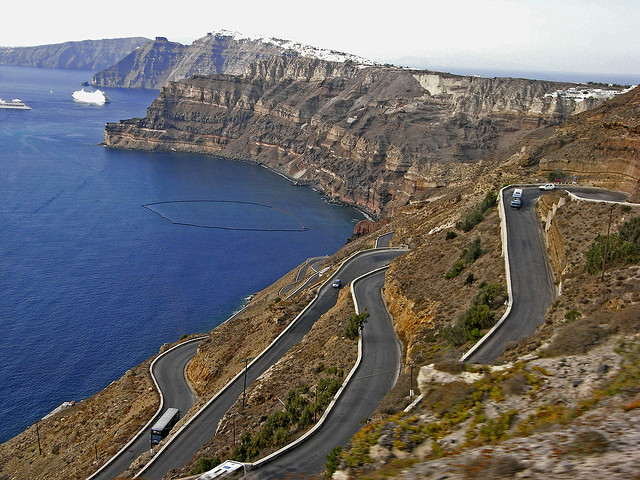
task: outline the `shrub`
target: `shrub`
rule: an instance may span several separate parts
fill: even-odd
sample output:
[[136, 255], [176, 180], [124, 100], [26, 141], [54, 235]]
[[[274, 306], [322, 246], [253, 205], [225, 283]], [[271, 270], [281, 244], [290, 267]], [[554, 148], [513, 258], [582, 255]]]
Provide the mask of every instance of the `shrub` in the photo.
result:
[[456, 223], [456, 228], [465, 232], [469, 231], [482, 221], [484, 213], [497, 205], [497, 194], [492, 191], [488, 191], [481, 203], [470, 213], [466, 215], [465, 219]]
[[479, 437], [481, 441], [494, 441], [501, 440], [505, 436], [507, 431], [511, 425], [515, 416], [517, 415], [517, 411], [511, 410], [502, 414], [498, 417], [494, 419], [489, 419], [486, 424], [481, 426]]
[[598, 272], [602, 269], [603, 257], [607, 250], [606, 261], [615, 264], [625, 264], [627, 265], [640, 263], [640, 216], [636, 216], [623, 224], [617, 233], [615, 232], [608, 235], [598, 235], [586, 255], [586, 259], [584, 268], [587, 273], [594, 274]]
[[474, 263], [483, 253], [481, 246], [481, 240], [478, 236], [471, 244], [468, 249], [464, 249], [459, 258], [450, 270], [445, 274], [445, 278], [449, 279], [457, 277], [467, 265]]
[[445, 236], [445, 240], [451, 240], [457, 237], [457, 233], [455, 231], [451, 230], [448, 230]]
[[[445, 274], [445, 278], [448, 279], [454, 278], [458, 276], [465, 267], [465, 263], [461, 260], [457, 260], [453, 267]], [[466, 252], [466, 250], [462, 253]]]
[[544, 354], [548, 356], [571, 355], [584, 354], [592, 348], [598, 345], [612, 333], [612, 330], [606, 326], [601, 326], [599, 320], [590, 318], [578, 322], [574, 322], [559, 329], [555, 336], [552, 339]]
[[453, 346], [458, 347], [464, 344], [468, 340], [475, 341], [482, 337], [482, 330], [489, 328], [495, 323], [495, 315], [493, 310], [498, 307], [503, 303], [505, 296], [503, 287], [499, 284], [488, 284], [483, 282], [479, 291], [471, 307], [459, 317], [454, 325], [445, 327], [441, 332], [443, 338]]
[[367, 321], [369, 314], [368, 312], [364, 312], [360, 314], [353, 314], [350, 318], [343, 334], [348, 338], [352, 340], [356, 339], [359, 335], [359, 331], [364, 325]]
[[445, 340], [456, 348], [464, 344], [468, 339], [468, 332], [466, 328], [462, 325], [456, 323], [456, 324], [449, 326], [444, 327], [442, 331], [442, 335]]
[[566, 183], [570, 179], [570, 175], [566, 173], [561, 170], [555, 170], [548, 173], [548, 180], [551, 182], [561, 181]]
[[478, 329], [478, 330], [487, 328], [491, 326], [495, 320], [494, 315], [489, 306], [485, 304], [476, 304], [464, 313], [460, 320], [468, 332], [474, 329]]
[[579, 310], [573, 309], [571, 310], [565, 314], [565, 319], [566, 319], [571, 322], [577, 319], [582, 317], [582, 314], [578, 311]]
[[338, 468], [340, 464], [340, 459], [342, 451], [342, 447], [336, 445], [332, 450], [326, 457], [325, 471], [326, 471], [327, 478], [331, 478], [332, 476]]
[[291, 433], [298, 429], [302, 429], [312, 424], [317, 413], [321, 412], [330, 402], [342, 384], [334, 378], [321, 378], [317, 385], [317, 402], [312, 402], [304, 395], [308, 395], [311, 389], [304, 383], [297, 391], [292, 389], [288, 392], [284, 410], [273, 413], [269, 415], [259, 431], [252, 435], [246, 431], [242, 436], [239, 444], [234, 447], [230, 457], [235, 460], [243, 462], [252, 460], [258, 457], [261, 451], [268, 448], [279, 448], [287, 444], [291, 438]]
[[506, 296], [503, 286], [497, 283], [490, 283], [492, 284], [483, 283], [480, 287], [480, 291], [474, 301], [474, 305], [487, 305], [494, 310], [504, 303]]
[[191, 470], [190, 475], [195, 475], [203, 473], [208, 471], [214, 468], [221, 463], [220, 458], [216, 457], [212, 458], [202, 457], [196, 463], [193, 469]]

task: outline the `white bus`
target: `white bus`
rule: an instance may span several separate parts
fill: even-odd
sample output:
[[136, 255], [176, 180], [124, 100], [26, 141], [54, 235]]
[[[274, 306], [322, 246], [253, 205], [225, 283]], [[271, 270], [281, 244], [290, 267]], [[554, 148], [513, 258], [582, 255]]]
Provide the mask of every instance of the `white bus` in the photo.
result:
[[197, 480], [210, 480], [223, 478], [227, 480], [232, 479], [239, 479], [246, 475], [246, 468], [244, 464], [240, 462], [229, 460], [227, 460], [213, 469], [198, 477]]
[[169, 434], [170, 431], [180, 418], [181, 414], [180, 410], [176, 408], [168, 408], [160, 418], [151, 428], [151, 446], [156, 445]]

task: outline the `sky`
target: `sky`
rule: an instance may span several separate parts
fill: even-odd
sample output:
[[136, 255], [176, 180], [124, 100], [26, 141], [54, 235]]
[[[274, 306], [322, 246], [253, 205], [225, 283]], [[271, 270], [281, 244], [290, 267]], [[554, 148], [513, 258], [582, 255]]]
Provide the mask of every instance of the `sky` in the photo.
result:
[[309, 2], [302, 0], [246, 0], [240, 1], [192, 0], [184, 3], [163, 1], [148, 2], [115, 0], [93, 5], [67, 0], [54, 0], [43, 3], [12, 1], [2, 7], [3, 22], [0, 31], [0, 46], [27, 46], [93, 39], [141, 36], [152, 38], [160, 36], [186, 44], [209, 33], [225, 29], [252, 36], [276, 37], [359, 55], [379, 62], [460, 73], [489, 71], [576, 72], [640, 76], [640, 5], [638, 0], [461, 0], [447, 2], [440, 0], [324, 0]]

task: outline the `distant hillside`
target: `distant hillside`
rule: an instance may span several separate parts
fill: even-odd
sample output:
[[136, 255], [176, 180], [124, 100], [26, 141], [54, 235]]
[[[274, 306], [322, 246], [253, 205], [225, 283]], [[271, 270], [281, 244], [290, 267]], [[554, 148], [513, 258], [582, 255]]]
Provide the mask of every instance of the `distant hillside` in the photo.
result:
[[116, 63], [138, 47], [150, 41], [149, 39], [142, 37], [93, 40], [88, 40], [30, 47], [0, 47], [0, 65], [7, 65], [65, 69], [86, 69], [96, 71], [107, 67]]
[[640, 163], [638, 155], [640, 148], [640, 88], [636, 88], [612, 99], [595, 109], [583, 112], [564, 123], [540, 132], [525, 142], [518, 156], [522, 165], [532, 167], [538, 166], [541, 172], [548, 174], [553, 178], [560, 178], [568, 182], [575, 175], [581, 184], [595, 182], [599, 185], [631, 193], [631, 201], [640, 200]]
[[210, 33], [187, 46], [169, 41], [163, 37], [157, 37], [155, 41], [138, 50], [134, 51], [117, 63], [93, 75], [93, 85], [98, 86], [136, 88], [161, 88], [169, 81], [178, 81], [194, 75], [211, 75], [217, 73], [237, 75], [244, 74], [247, 66], [253, 62], [274, 57], [307, 57], [339, 61], [349, 60], [362, 64], [372, 64], [372, 62], [356, 56], [334, 51], [321, 49], [286, 40], [271, 38], [248, 38], [236, 33], [225, 31]]

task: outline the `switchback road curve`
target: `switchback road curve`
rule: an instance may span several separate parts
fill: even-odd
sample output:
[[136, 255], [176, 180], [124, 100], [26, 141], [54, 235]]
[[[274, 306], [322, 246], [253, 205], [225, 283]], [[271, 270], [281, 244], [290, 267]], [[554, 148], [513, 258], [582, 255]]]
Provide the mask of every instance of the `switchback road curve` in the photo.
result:
[[300, 444], [275, 459], [257, 467], [246, 475], [248, 479], [304, 478], [304, 475], [321, 473], [324, 468], [327, 454], [337, 445], [344, 447], [362, 427], [362, 421], [370, 416], [376, 409], [382, 399], [396, 382], [401, 366], [401, 356], [402, 350], [381, 295], [381, 290], [384, 284], [386, 268], [364, 277], [354, 284], [354, 293], [360, 313], [367, 311], [369, 316], [362, 332], [362, 356], [358, 367], [322, 424], [313, 434]]
[[[242, 372], [230, 382], [194, 417], [184, 426], [181, 432], [173, 437], [137, 475], [149, 480], [160, 480], [169, 470], [181, 467], [189, 461], [199, 448], [212, 438], [222, 417], [241, 395], [243, 388], [243, 376]], [[311, 328], [316, 320], [337, 302], [338, 290], [331, 287], [331, 278], [320, 289], [317, 297], [303, 311], [297, 318], [267, 349], [250, 364], [246, 374], [247, 385], [249, 385], [285, 354], [292, 347], [298, 343]], [[393, 259], [407, 250], [397, 249], [377, 249], [361, 252], [353, 256], [344, 263], [335, 275], [340, 277], [345, 285], [363, 274], [388, 264]]]
[[140, 433], [103, 467], [87, 480], [105, 480], [112, 479], [125, 471], [133, 461], [150, 448], [150, 429], [152, 425], [164, 412], [167, 408], [172, 407], [180, 409], [184, 415], [194, 404], [196, 397], [186, 379], [184, 372], [187, 364], [195, 354], [202, 337], [188, 341], [174, 347], [157, 358], [152, 365], [151, 370], [163, 399], [161, 407], [151, 420], [143, 428]]
[[[506, 225], [508, 257], [508, 274], [511, 280], [511, 307], [508, 313], [487, 337], [463, 356], [462, 360], [473, 363], [490, 364], [503, 352], [507, 343], [532, 335], [544, 321], [547, 309], [555, 297], [555, 286], [535, 205], [537, 200], [544, 192], [535, 187], [523, 188], [522, 207], [518, 209], [509, 207], [510, 200], [513, 188], [503, 189], [502, 194], [504, 213], [503, 221]], [[566, 190], [578, 197], [594, 201], [625, 202], [627, 195], [620, 193], [586, 187], [564, 186], [560, 189]]]

